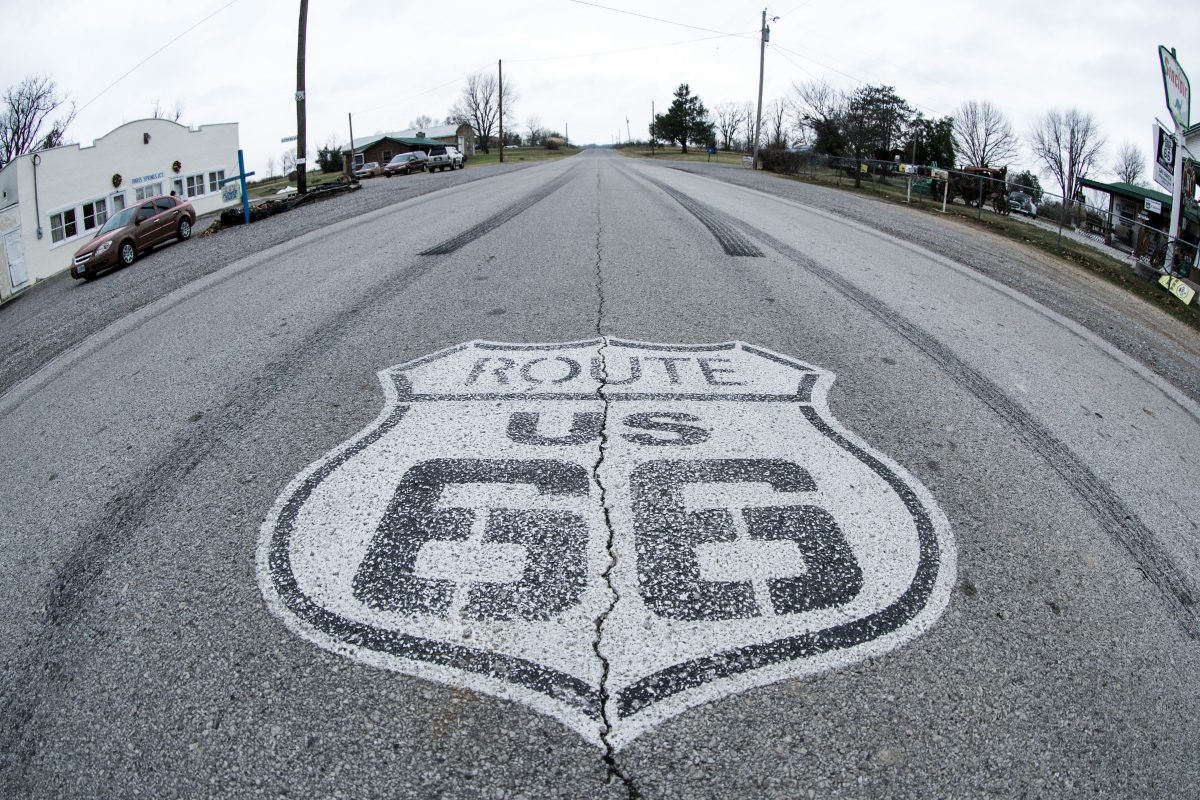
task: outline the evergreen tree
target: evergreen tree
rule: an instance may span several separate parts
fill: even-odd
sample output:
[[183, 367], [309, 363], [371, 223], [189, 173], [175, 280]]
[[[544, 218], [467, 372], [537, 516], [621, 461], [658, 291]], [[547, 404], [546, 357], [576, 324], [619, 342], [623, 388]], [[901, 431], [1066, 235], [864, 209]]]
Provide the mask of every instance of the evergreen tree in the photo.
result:
[[714, 124], [709, 120], [708, 111], [698, 96], [692, 95], [688, 84], [681, 84], [674, 93], [674, 100], [666, 113], [657, 115], [651, 131], [652, 135], [666, 139], [672, 144], [682, 144], [682, 153], [688, 153], [687, 144], [706, 145], [715, 142]]

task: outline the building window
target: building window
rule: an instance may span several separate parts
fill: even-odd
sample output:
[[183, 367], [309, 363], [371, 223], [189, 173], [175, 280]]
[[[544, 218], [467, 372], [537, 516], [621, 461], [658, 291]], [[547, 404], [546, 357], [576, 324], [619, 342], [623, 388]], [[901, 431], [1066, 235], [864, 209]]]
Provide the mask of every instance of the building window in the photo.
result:
[[391, 150], [384, 150], [382, 153], [382, 162], [387, 163], [391, 161], [393, 154]]
[[225, 179], [225, 170], [216, 170], [208, 173], [209, 187], [209, 191], [214, 193], [220, 190], [222, 181]]
[[124, 192], [112, 195], [110, 199], [113, 214], [117, 213], [125, 208], [125, 197]]
[[107, 204], [105, 199], [102, 198], [91, 202], [84, 203], [82, 207], [83, 215], [83, 226], [84, 230], [91, 230], [99, 226], [104, 224], [108, 216], [107, 211]]
[[52, 242], [57, 243], [73, 237], [77, 235], [76, 213], [75, 209], [69, 209], [62, 212], [50, 216]]
[[172, 193], [176, 196], [183, 196], [184, 192], [184, 182], [182, 178], [177, 178], [172, 180]]
[[362, 153], [355, 153], [353, 162], [355, 168], [360, 168], [364, 165], [365, 161], [365, 155]]
[[198, 175], [188, 176], [186, 180], [186, 189], [187, 197], [191, 198], [205, 194], [205, 182], [203, 173]]
[[141, 200], [163, 194], [163, 185], [160, 181], [155, 183], [146, 185], [136, 188], [135, 193], [136, 200]]

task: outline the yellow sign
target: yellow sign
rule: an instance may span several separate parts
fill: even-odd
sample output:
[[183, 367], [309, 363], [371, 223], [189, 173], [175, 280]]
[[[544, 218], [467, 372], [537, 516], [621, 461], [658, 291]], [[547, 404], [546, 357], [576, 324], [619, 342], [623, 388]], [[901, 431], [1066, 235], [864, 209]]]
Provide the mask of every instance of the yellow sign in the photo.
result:
[[1196, 294], [1195, 290], [1185, 282], [1173, 276], [1164, 275], [1159, 278], [1159, 284], [1165, 288], [1184, 303], [1190, 305]]

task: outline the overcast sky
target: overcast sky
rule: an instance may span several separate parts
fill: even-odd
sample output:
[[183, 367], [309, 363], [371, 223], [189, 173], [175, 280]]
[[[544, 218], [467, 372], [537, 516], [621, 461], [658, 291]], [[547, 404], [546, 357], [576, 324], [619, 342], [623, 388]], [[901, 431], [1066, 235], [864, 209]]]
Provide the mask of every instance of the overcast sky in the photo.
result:
[[[469, 73], [504, 62], [504, 73], [520, 94], [508, 124], [540, 116], [544, 127], [569, 128], [572, 142], [609, 143], [629, 126], [635, 138], [646, 134], [652, 99], [663, 112], [677, 84], [687, 82], [709, 107], [724, 101], [753, 100], [757, 89], [760, 4], [710, 1], [599, 0], [602, 5], [669, 20], [671, 24], [563, 0], [436, 3], [357, 0], [311, 0], [308, 20], [307, 105], [310, 152], [329, 140], [348, 141], [347, 112], [354, 112], [355, 136], [405, 128], [418, 114], [443, 119]], [[767, 53], [764, 101], [787, 95], [792, 82], [822, 78], [845, 89], [863, 82], [889, 84], [928, 116], [950, 114], [965, 99], [991, 100], [1005, 110], [1023, 138], [1046, 109], [1074, 105], [1095, 115], [1107, 137], [1104, 177], [1110, 177], [1118, 145], [1128, 138], [1149, 157], [1153, 118], [1167, 119], [1156, 47], [1176, 45], [1182, 67], [1200, 80], [1200, 14], [1185, 1], [1027, 0], [900, 3], [784, 0], [767, 7], [775, 20]], [[286, 148], [280, 138], [295, 133], [295, 67], [298, 0], [208, 0], [130, 5], [54, 0], [36, 3], [1, 0], [6, 33], [0, 83], [9, 87], [29, 73], [49, 73], [82, 109], [67, 136], [83, 145], [125, 122], [149, 116], [156, 100], [169, 107], [182, 103], [184, 124], [238, 122], [249, 169], [262, 170]], [[196, 27], [110, 88], [126, 71], [191, 27]], [[1035, 166], [1026, 149], [1017, 167]]]

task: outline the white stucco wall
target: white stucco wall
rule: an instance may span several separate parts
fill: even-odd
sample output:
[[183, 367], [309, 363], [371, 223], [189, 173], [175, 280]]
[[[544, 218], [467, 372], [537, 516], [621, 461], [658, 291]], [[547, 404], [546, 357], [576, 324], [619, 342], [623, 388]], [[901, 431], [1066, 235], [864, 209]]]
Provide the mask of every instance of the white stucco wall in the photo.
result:
[[[149, 119], [126, 123], [87, 146], [69, 145], [40, 152], [36, 172], [37, 190], [35, 199], [33, 154], [20, 157], [0, 171], [0, 193], [9, 193], [9, 199], [0, 199], [0, 209], [16, 198], [28, 272], [31, 283], [67, 269], [76, 250], [93, 236], [96, 230], [85, 228], [85, 205], [102, 199], [108, 214], [114, 213], [114, 196], [121, 196], [126, 206], [136, 204], [138, 190], [153, 192], [158, 184], [163, 195], [175, 190], [193, 203], [198, 214], [204, 214], [241, 201], [239, 197], [223, 201], [221, 191], [211, 191], [212, 174], [223, 171], [226, 178], [237, 174], [238, 123], [209, 124], [193, 130], [165, 119]], [[55, 216], [73, 210], [76, 223], [71, 237], [63, 225], [54, 225]], [[113, 187], [113, 175], [121, 175], [120, 185]], [[188, 177], [192, 177], [191, 192], [202, 191], [189, 197]], [[55, 228], [61, 229], [63, 237], [57, 242]], [[173, 169], [174, 161], [181, 162], [178, 174]], [[0, 237], [5, 232], [0, 219]]]

